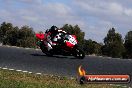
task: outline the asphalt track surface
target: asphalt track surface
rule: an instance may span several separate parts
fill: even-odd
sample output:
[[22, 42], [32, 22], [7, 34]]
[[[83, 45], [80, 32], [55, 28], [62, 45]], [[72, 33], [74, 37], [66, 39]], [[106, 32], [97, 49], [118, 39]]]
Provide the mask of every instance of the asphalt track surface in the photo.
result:
[[[57, 55], [52, 57], [48, 57], [39, 50], [30, 49], [18, 48], [12, 47], [0, 46], [0, 67], [5, 67], [10, 68], [23, 70], [30, 71], [34, 73], [51, 74], [55, 75], [72, 77], [76, 77], [78, 72], [78, 68], [81, 64], [85, 70], [87, 74], [129, 74], [131, 77], [132, 80], [132, 60], [124, 59], [116, 59], [104, 57], [86, 56], [83, 60], [77, 59], [71, 56], [63, 56]], [[130, 84], [125, 84], [132, 87], [132, 82], [128, 83]]]

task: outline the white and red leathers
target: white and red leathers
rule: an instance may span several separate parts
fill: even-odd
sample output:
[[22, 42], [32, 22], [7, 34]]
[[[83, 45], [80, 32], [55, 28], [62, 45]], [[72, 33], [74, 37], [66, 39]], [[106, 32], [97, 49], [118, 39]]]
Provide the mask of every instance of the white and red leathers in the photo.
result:
[[[46, 31], [45, 36], [47, 42], [44, 42], [47, 47], [48, 51], [52, 49], [53, 49], [52, 46], [56, 46], [58, 44], [58, 40], [61, 39], [62, 32], [63, 33], [65, 34], [68, 33], [60, 29], [58, 29], [52, 32], [53, 31]], [[56, 33], [54, 34], [53, 35], [55, 36], [52, 36], [52, 33]]]

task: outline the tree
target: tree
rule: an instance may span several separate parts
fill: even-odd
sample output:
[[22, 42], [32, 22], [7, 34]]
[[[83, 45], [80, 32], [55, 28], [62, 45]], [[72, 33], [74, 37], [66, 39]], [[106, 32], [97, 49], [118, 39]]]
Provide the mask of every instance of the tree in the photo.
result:
[[14, 28], [7, 31], [6, 34], [6, 39], [5, 37], [4, 42], [6, 42], [6, 44], [14, 46], [18, 45], [17, 44], [18, 36], [18, 32], [19, 28], [18, 27], [14, 27]]
[[8, 31], [13, 29], [13, 25], [10, 23], [3, 22], [1, 25], [0, 30], [0, 41], [4, 44], [8, 43], [7, 42], [5, 39], [7, 38], [7, 33]]
[[35, 36], [34, 38], [35, 33], [34, 33], [33, 29], [28, 26], [25, 26], [21, 27], [22, 28], [18, 31], [18, 35], [19, 41], [18, 39], [17, 43], [18, 41], [17, 46], [26, 47], [33, 47], [34, 46], [35, 38], [34, 40]]
[[94, 54], [98, 55], [102, 55], [102, 50], [101, 49], [103, 45], [104, 44], [95, 42], [94, 45]]
[[122, 57], [122, 55], [124, 51], [123, 40], [121, 34], [117, 33], [115, 33], [115, 29], [113, 28], [109, 30], [106, 37], [104, 39], [104, 44], [105, 44], [102, 48], [103, 54], [108, 56], [115, 57]]
[[87, 53], [85, 54], [93, 54], [94, 52], [94, 47], [93, 42], [90, 38], [89, 40], [85, 40], [84, 44], [84, 48], [83, 46], [85, 52]]
[[132, 58], [132, 31], [130, 31], [126, 34], [125, 39], [125, 41], [124, 45], [126, 50], [125, 57], [128, 58]]
[[87, 54], [93, 54], [100, 55], [101, 53], [101, 47], [103, 46], [95, 41], [92, 41], [90, 38], [89, 40], [85, 40], [84, 45], [84, 50], [86, 53]]

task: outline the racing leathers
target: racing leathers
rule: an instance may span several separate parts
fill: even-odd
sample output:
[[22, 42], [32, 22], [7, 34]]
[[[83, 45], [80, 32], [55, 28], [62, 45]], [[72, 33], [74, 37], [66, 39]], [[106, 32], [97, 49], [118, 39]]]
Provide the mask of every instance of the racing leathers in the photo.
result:
[[63, 30], [58, 28], [55, 26], [53, 27], [52, 25], [51, 29], [47, 30], [46, 29], [45, 35], [46, 33], [46, 38], [48, 39], [46, 39], [48, 43], [47, 44], [48, 48], [47, 46], [48, 50], [49, 51], [54, 47], [55, 47], [60, 43], [59, 40], [61, 40], [63, 35], [64, 35], [68, 32], [63, 31]]

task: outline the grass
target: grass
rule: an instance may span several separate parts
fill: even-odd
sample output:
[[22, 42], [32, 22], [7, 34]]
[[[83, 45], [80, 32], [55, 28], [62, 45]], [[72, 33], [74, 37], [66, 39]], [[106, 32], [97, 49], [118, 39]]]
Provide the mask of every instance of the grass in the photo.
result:
[[70, 79], [66, 77], [62, 77], [47, 75], [40, 75], [25, 73], [13, 71], [6, 70], [0, 69], [0, 88], [120, 88], [122, 87], [117, 87], [113, 85], [112, 87], [112, 85], [104, 84], [88, 84], [80, 85], [77, 81], [76, 79]]

